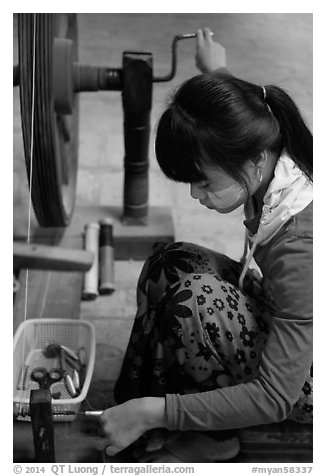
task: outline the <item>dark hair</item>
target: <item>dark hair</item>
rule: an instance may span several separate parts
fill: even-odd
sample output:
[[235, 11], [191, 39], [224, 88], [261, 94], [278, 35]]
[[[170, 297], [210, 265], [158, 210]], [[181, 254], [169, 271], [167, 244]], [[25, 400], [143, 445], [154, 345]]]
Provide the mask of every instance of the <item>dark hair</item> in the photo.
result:
[[312, 156], [313, 152], [312, 135], [305, 123], [296, 105], [286, 92], [280, 88], [272, 85], [265, 87], [265, 92], [261, 86], [231, 76], [214, 73], [206, 73], [194, 77], [184, 82], [175, 94], [159, 121], [156, 134], [155, 149], [157, 160], [164, 174], [175, 181], [188, 183], [206, 180], [202, 170], [203, 164], [215, 164], [240, 182], [244, 182], [240, 172], [245, 161], [257, 157], [263, 150], [268, 149], [279, 155], [284, 148], [300, 168], [312, 179]]

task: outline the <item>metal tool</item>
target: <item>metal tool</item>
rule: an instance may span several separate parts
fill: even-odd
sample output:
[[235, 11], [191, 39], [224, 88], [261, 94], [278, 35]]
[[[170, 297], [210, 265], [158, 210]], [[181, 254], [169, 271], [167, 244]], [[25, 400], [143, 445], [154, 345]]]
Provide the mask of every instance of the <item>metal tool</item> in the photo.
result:
[[76, 391], [80, 391], [80, 380], [78, 371], [75, 368], [73, 371], [72, 379], [74, 386], [76, 390]]
[[65, 351], [63, 347], [61, 347], [60, 350], [60, 360], [61, 368], [66, 388], [69, 393], [71, 397], [76, 397], [78, 393], [74, 385], [72, 377], [69, 375], [66, 369], [65, 362]]
[[77, 354], [70, 348], [64, 345], [63, 345], [56, 343], [50, 343], [44, 348], [42, 352], [43, 354], [46, 358], [54, 358], [60, 355], [61, 349], [63, 349], [67, 355], [68, 356], [77, 361], [79, 360], [79, 358]]
[[64, 350], [65, 354], [65, 359], [70, 366], [74, 368], [79, 369], [82, 365], [82, 363], [78, 355], [70, 348], [64, 345], [61, 345], [57, 343], [51, 343], [46, 346], [42, 351], [43, 355], [47, 358], [52, 358], [61, 357], [62, 349]]
[[78, 356], [71, 348], [64, 345], [61, 345], [61, 348], [63, 348], [66, 354], [73, 359], [77, 361], [79, 360], [79, 358]]
[[[171, 47], [172, 59], [171, 69], [170, 73], [164, 76], [154, 76], [153, 78], [153, 82], [166, 82], [171, 80], [175, 77], [176, 73], [177, 63], [177, 45], [180, 40], [196, 38], [197, 37], [197, 33], [191, 33], [187, 34], [184, 34], [176, 35], [173, 39]], [[211, 36], [213, 36], [213, 32], [211, 32]]]
[[104, 412], [104, 410], [91, 410], [87, 411], [77, 412], [78, 415], [81, 415], [89, 417], [90, 416], [96, 417], [101, 416]]
[[31, 375], [31, 379], [38, 383], [41, 389], [50, 389], [51, 385], [59, 381], [63, 378], [64, 375], [62, 370], [57, 368], [55, 368], [48, 370], [44, 367], [37, 367], [32, 370]]
[[68, 355], [66, 353], [65, 358], [65, 360], [68, 365], [73, 369], [78, 371], [83, 367], [80, 361], [78, 359], [77, 361], [73, 359]]
[[82, 365], [82, 366], [86, 366], [87, 362], [87, 353], [85, 348], [84, 347], [80, 347], [77, 352], [78, 357], [80, 362]]
[[76, 372], [80, 369], [82, 365], [77, 354], [73, 350], [68, 347], [56, 343], [52, 343], [47, 346], [43, 351], [43, 355], [48, 358], [52, 358], [56, 357], [59, 358], [61, 368], [62, 376], [64, 380], [65, 385], [71, 397], [76, 397], [80, 388], [80, 384], [77, 389], [74, 381], [79, 383], [78, 378], [76, 374], [74, 379], [69, 374], [66, 369], [66, 361]]

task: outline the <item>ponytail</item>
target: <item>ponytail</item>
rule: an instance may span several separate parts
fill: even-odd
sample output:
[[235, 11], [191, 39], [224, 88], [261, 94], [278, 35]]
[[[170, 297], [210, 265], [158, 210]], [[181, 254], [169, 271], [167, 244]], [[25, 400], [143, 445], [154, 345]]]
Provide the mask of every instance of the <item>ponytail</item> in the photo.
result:
[[265, 99], [265, 103], [269, 106], [279, 125], [282, 138], [282, 145], [287, 151], [290, 156], [305, 174], [312, 180], [313, 174], [313, 139], [312, 134], [308, 128], [298, 108], [294, 102], [284, 90], [279, 87], [273, 85], [269, 85], [264, 87], [266, 92]]

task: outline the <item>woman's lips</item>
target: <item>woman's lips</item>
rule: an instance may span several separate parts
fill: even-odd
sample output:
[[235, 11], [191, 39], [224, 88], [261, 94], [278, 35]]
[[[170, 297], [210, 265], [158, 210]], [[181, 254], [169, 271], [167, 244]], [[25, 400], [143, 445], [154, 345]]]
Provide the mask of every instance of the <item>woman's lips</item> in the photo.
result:
[[208, 202], [209, 203], [202, 202], [200, 199], [199, 201], [201, 205], [206, 207], [207, 208], [211, 209], [211, 210], [215, 209], [212, 205], [212, 204]]

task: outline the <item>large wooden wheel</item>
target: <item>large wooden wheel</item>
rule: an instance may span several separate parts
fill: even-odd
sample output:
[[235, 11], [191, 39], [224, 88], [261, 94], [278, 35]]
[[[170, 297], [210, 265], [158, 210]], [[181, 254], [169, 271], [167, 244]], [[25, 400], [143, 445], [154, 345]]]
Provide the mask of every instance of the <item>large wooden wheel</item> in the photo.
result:
[[[77, 14], [20, 14], [18, 26], [19, 58], [19, 72], [21, 119], [26, 164], [34, 210], [40, 226], [65, 226], [69, 224], [74, 209], [76, 182], [78, 163], [78, 95], [73, 92], [71, 62], [77, 62], [78, 47]], [[59, 84], [58, 76], [67, 76], [64, 91], [55, 91]], [[34, 95], [33, 140], [31, 136], [32, 124], [32, 107]], [[31, 162], [31, 146], [33, 150], [33, 162]], [[32, 178], [29, 177], [32, 164]]]

